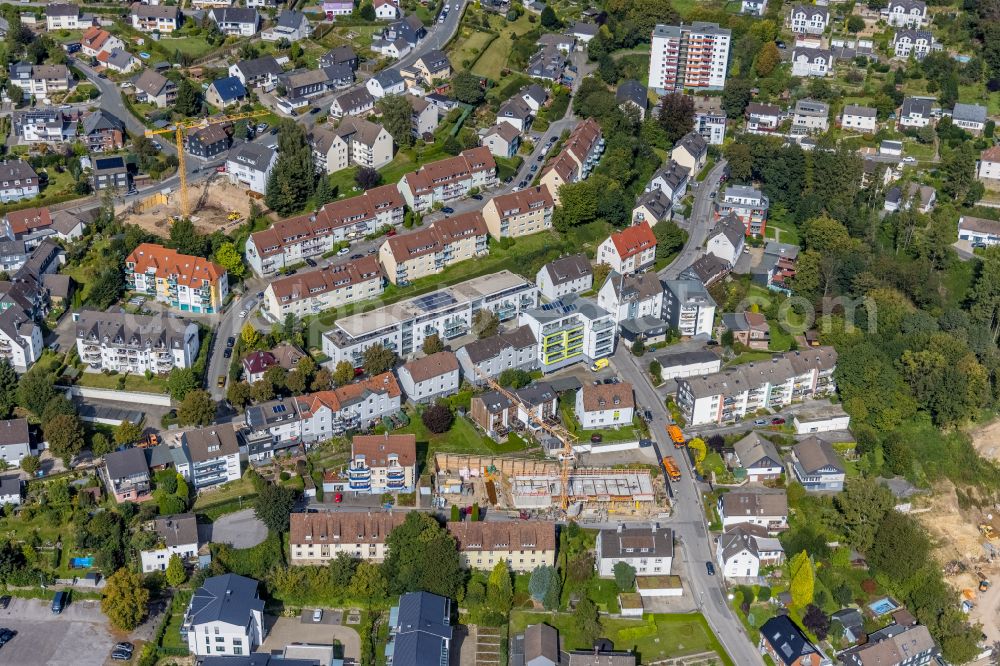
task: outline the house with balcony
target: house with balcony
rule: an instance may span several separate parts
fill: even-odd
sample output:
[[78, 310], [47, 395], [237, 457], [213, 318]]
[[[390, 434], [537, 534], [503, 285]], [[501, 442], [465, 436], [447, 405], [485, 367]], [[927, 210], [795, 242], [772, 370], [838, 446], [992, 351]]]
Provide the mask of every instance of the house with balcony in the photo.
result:
[[918, 128], [930, 125], [933, 121], [934, 98], [922, 97], [907, 97], [903, 102], [897, 113], [898, 125], [901, 128]]
[[65, 111], [52, 107], [39, 108], [14, 111], [12, 115], [12, 130], [18, 141], [25, 143], [56, 143], [69, 142], [75, 138], [80, 115], [73, 111]]
[[124, 122], [116, 116], [102, 109], [98, 109], [83, 116], [82, 131], [82, 138], [89, 151], [93, 153], [114, 151], [122, 148], [128, 136]]
[[375, 376], [330, 390], [303, 395], [295, 398], [297, 412], [300, 416], [302, 442], [309, 443], [325, 440], [350, 430], [366, 430], [381, 422], [384, 417], [400, 413], [402, 392], [392, 371]]
[[411, 95], [404, 95], [410, 103], [412, 109], [411, 122], [411, 129], [412, 133], [415, 137], [422, 138], [429, 134], [431, 134], [437, 129], [439, 122], [439, 116], [437, 107], [432, 104], [428, 99]]
[[792, 52], [792, 75], [799, 77], [823, 77], [832, 75], [834, 70], [834, 56], [832, 51], [828, 49], [814, 48], [803, 46], [796, 46]]
[[898, 29], [894, 34], [891, 44], [895, 57], [905, 59], [912, 56], [917, 60], [921, 60], [934, 50], [940, 49], [932, 33], [928, 30], [906, 29]]
[[311, 23], [303, 12], [289, 9], [284, 9], [279, 12], [276, 23], [270, 28], [261, 34], [261, 39], [265, 41], [279, 41], [283, 39], [293, 42], [308, 39], [312, 33]]
[[290, 398], [279, 398], [247, 407], [244, 414], [244, 422], [238, 433], [241, 441], [246, 447], [248, 461], [253, 465], [268, 463], [274, 456], [303, 444], [302, 439], [302, 420], [299, 410], [299, 403]]
[[416, 447], [415, 434], [387, 434], [378, 435], [359, 435], [352, 438], [351, 457], [345, 472], [348, 480], [347, 490], [355, 492], [371, 494], [380, 494], [388, 492], [414, 492], [417, 475]]
[[820, 35], [824, 33], [830, 21], [830, 14], [828, 9], [822, 6], [797, 4], [793, 6], [788, 16], [788, 23], [793, 33], [802, 34]]
[[769, 208], [769, 199], [759, 190], [752, 187], [740, 185], [732, 185], [726, 187], [721, 200], [717, 205], [716, 219], [723, 218], [731, 214], [736, 216], [743, 224], [746, 230], [746, 235], [752, 235], [763, 236], [766, 229], [767, 216]]
[[896, 622], [867, 635], [867, 641], [838, 655], [841, 663], [845, 666], [867, 666], [871, 664], [890, 666], [912, 666], [939, 663], [940, 650], [926, 626], [918, 624], [903, 624]]
[[734, 265], [745, 249], [746, 231], [744, 224], [736, 215], [730, 214], [719, 220], [710, 232], [705, 246], [706, 252]]
[[497, 169], [495, 160], [487, 147], [477, 147], [463, 151], [457, 156], [426, 164], [418, 170], [404, 175], [398, 184], [398, 188], [409, 207], [417, 212], [424, 212], [431, 209], [436, 202], [445, 203], [467, 195], [472, 188], [489, 189], [497, 185]]
[[926, 3], [922, 0], [890, 0], [886, 8], [882, 10], [882, 16], [890, 26], [916, 29], [924, 27], [927, 23], [927, 14]]
[[755, 483], [780, 479], [783, 472], [783, 462], [776, 448], [772, 442], [755, 432], [751, 433], [733, 444], [733, 453], [729, 456], [728, 465], [734, 469], [742, 469], [749, 481]]
[[418, 16], [412, 14], [399, 20], [392, 22], [379, 32], [372, 36], [371, 50], [384, 56], [398, 59], [409, 53], [427, 34], [427, 30]]
[[50, 32], [61, 30], [83, 30], [92, 25], [94, 21], [94, 16], [82, 14], [80, 5], [69, 3], [51, 3], [45, 6], [46, 30]]
[[16, 305], [5, 307], [0, 314], [0, 359], [6, 359], [16, 371], [22, 373], [27, 371], [41, 356], [43, 349], [42, 331], [37, 322], [33, 320], [27, 311]]
[[770, 328], [766, 316], [758, 312], [745, 311], [736, 313], [729, 313], [722, 315], [721, 333], [731, 332], [733, 336], [733, 341], [754, 350], [765, 351], [769, 348], [770, 340]]
[[626, 526], [621, 524], [616, 528], [607, 528], [599, 530], [595, 545], [596, 566], [599, 576], [609, 578], [614, 575], [614, 566], [621, 561], [632, 566], [638, 576], [658, 576], [670, 574], [674, 552], [673, 533], [671, 529], [659, 527], [655, 522], [647, 526]]
[[169, 373], [174, 367], [189, 368], [194, 364], [199, 348], [199, 328], [193, 321], [169, 317], [165, 312], [158, 315], [132, 315], [116, 312], [85, 311], [72, 313], [76, 328], [76, 341], [77, 351], [88, 372], [98, 372], [104, 370], [142, 374], [148, 370], [156, 374]]
[[[364, 512], [348, 512], [342, 513], [325, 511], [317, 513], [294, 512], [290, 516], [289, 546], [291, 566], [313, 565], [325, 566], [342, 553], [358, 560], [377, 563], [383, 561], [387, 553], [386, 537], [405, 520], [405, 513]], [[331, 485], [324, 483], [324, 492], [346, 492], [348, 483], [339, 481]]]
[[20, 160], [6, 160], [0, 162], [0, 202], [7, 203], [35, 197], [40, 193], [39, 180], [37, 175], [28, 163]]
[[230, 66], [228, 71], [229, 75], [237, 77], [246, 88], [259, 87], [267, 92], [276, 86], [279, 75], [283, 73], [283, 69], [273, 56], [263, 56], [249, 60], [242, 60]]
[[505, 441], [510, 432], [524, 430], [524, 423], [517, 418], [517, 409], [513, 402], [505, 395], [496, 390], [475, 394], [471, 399], [469, 415], [471, 420], [485, 432], [487, 436], [496, 441]]
[[632, 210], [632, 224], [636, 225], [645, 222], [654, 227], [656, 223], [671, 218], [673, 202], [661, 189], [657, 188], [640, 195]]
[[449, 351], [442, 351], [424, 357], [409, 361], [398, 370], [397, 374], [402, 388], [408, 399], [415, 403], [430, 403], [439, 397], [443, 397], [457, 393], [460, 387], [459, 374], [459, 364], [456, 355]]
[[181, 455], [176, 464], [177, 472], [185, 478], [197, 491], [231, 481], [239, 479], [241, 475], [239, 444], [235, 427], [229, 423], [223, 423], [187, 431], [175, 436], [175, 447], [179, 448]]
[[597, 304], [611, 314], [617, 323], [649, 317], [656, 319], [660, 317], [663, 307], [663, 286], [655, 273], [647, 273], [630, 276], [624, 276], [612, 270], [598, 292]]
[[22, 61], [10, 66], [10, 83], [21, 88], [26, 97], [32, 95], [41, 98], [46, 97], [55, 92], [64, 92], [69, 90], [73, 79], [67, 66], [63, 64], [55, 65], [36, 65]]
[[101, 472], [109, 494], [114, 497], [117, 503], [130, 502], [142, 502], [152, 497], [152, 487], [149, 470], [144, 450], [134, 447], [112, 452], [104, 456], [104, 463]]
[[547, 187], [543, 186], [531, 187], [514, 192], [493, 197], [483, 209], [482, 214], [490, 235], [497, 239], [506, 238], [516, 238], [551, 229], [554, 210], [554, 201]]
[[697, 280], [668, 280], [663, 282], [664, 289], [662, 318], [673, 328], [677, 329], [682, 337], [692, 337], [702, 335], [711, 336], [716, 308], [716, 304], [703, 284]]
[[554, 201], [558, 205], [558, 190], [563, 184], [575, 182], [586, 179], [599, 161], [605, 147], [605, 141], [599, 124], [592, 118], [588, 119], [578, 124], [564, 144], [560, 152], [541, 173], [539, 183], [548, 187]]
[[611, 234], [598, 248], [596, 262], [601, 263], [606, 263], [615, 271], [621, 274], [632, 274], [652, 266], [655, 260], [657, 243], [656, 238], [648, 222], [643, 221]]
[[519, 325], [528, 326], [538, 343], [538, 364], [544, 374], [578, 362], [592, 363], [598, 359], [613, 355], [617, 336], [617, 325], [613, 315], [597, 305], [594, 301], [580, 297], [576, 294], [568, 294], [555, 301], [522, 312], [518, 320]]
[[469, 342], [455, 353], [464, 380], [475, 385], [482, 385], [485, 377], [495, 379], [504, 371], [509, 369], [530, 371], [536, 368], [538, 363], [537, 342], [528, 326], [521, 326], [507, 332], [501, 332], [486, 338]]
[[222, 34], [245, 37], [251, 37], [259, 31], [261, 23], [261, 16], [255, 8], [226, 6], [224, 7], [215, 7], [209, 10], [208, 15], [210, 20], [214, 22]]
[[175, 250], [151, 243], [142, 243], [129, 254], [125, 262], [126, 285], [128, 290], [153, 297], [157, 301], [184, 312], [212, 314], [220, 311], [229, 293], [227, 271], [221, 266], [203, 258], [179, 253]]
[[166, 108], [171, 106], [176, 102], [177, 84], [166, 78], [151, 68], [146, 68], [133, 81], [137, 101], [144, 103], [149, 103], [159, 108]]
[[180, 29], [183, 19], [183, 14], [178, 6], [156, 5], [149, 5], [136, 2], [131, 5], [130, 16], [132, 28], [141, 32], [168, 34]]
[[845, 105], [841, 113], [840, 122], [842, 128], [860, 131], [867, 133], [874, 133], [877, 129], [877, 111], [875, 108], [856, 105]]
[[527, 574], [539, 566], [554, 566], [556, 553], [556, 532], [553, 522], [538, 520], [491, 522], [469, 521], [448, 521], [446, 528], [456, 541], [462, 566], [466, 568], [489, 572], [501, 561], [505, 562], [511, 571]]
[[746, 123], [746, 128], [749, 133], [756, 134], [769, 133], [773, 132], [777, 129], [781, 122], [783, 115], [782, 108], [772, 105], [751, 102], [747, 107], [745, 111]]
[[843, 489], [846, 473], [845, 466], [830, 443], [815, 436], [809, 436], [792, 447], [790, 455], [790, 466], [797, 481], [809, 492], [839, 492]]
[[656, 171], [644, 191], [649, 192], [659, 188], [671, 201], [672, 205], [678, 205], [687, 192], [691, 174], [690, 170], [671, 159], [667, 164]]
[[265, 194], [268, 179], [277, 159], [277, 152], [265, 146], [254, 143], [242, 143], [229, 154], [226, 163], [226, 173], [231, 183], [245, 187], [251, 191], [260, 194]]
[[773, 241], [767, 241], [761, 262], [751, 270], [751, 278], [754, 283], [773, 290], [788, 290], [788, 280], [795, 275], [797, 258], [799, 251], [799, 246]]
[[785, 561], [785, 553], [779, 540], [769, 535], [765, 529], [755, 525], [741, 524], [730, 528], [718, 537], [716, 545], [716, 561], [723, 576], [727, 579], [756, 579], [759, 575], [762, 567], [778, 566]]
[[314, 158], [321, 172], [331, 174], [354, 165], [377, 169], [389, 163], [393, 157], [393, 138], [382, 125], [360, 118], [349, 117], [342, 120], [334, 131], [318, 128], [314, 130], [311, 136]]
[[588, 291], [593, 287], [593, 269], [588, 258], [583, 254], [575, 254], [562, 257], [546, 264], [537, 273], [535, 281], [539, 288], [542, 296], [550, 302], [572, 293], [580, 293]]
[[390, 666], [425, 666], [429, 664], [448, 664], [450, 660], [450, 651], [453, 629], [451, 622], [451, 599], [426, 592], [411, 592], [402, 595], [398, 604], [390, 609], [389, 620], [389, 638], [385, 650], [386, 663]]
[[172, 556], [177, 555], [187, 565], [197, 560], [200, 544], [196, 516], [191, 513], [187, 513], [158, 518], [153, 523], [153, 532], [156, 536], [156, 544], [152, 548], [140, 551], [140, 559], [143, 574], [157, 571], [165, 571]]
[[449, 266], [459, 262], [487, 255], [489, 251], [489, 233], [481, 212], [475, 211], [439, 220], [426, 229], [407, 234], [390, 237], [380, 246], [378, 257], [388, 280], [394, 284], [405, 284], [422, 277], [439, 273]]
[[263, 618], [264, 602], [258, 595], [258, 581], [230, 573], [224, 575], [207, 578], [192, 596], [183, 618], [181, 637], [187, 640], [189, 651], [196, 656], [207, 657], [235, 657], [252, 655], [264, 640], [266, 626]]
[[80, 38], [81, 52], [88, 57], [95, 58], [102, 52], [110, 52], [116, 50], [124, 50], [126, 46], [124, 42], [107, 31], [97, 26], [91, 26], [86, 29]]
[[375, 257], [367, 256], [363, 258], [330, 265], [318, 270], [301, 272], [285, 277], [270, 281], [266, 289], [262, 309], [274, 322], [283, 321], [290, 314], [298, 318], [345, 305], [378, 297], [384, 290], [384, 280], [380, 265]]
[[486, 130], [481, 130], [480, 142], [482, 146], [488, 148], [491, 154], [498, 157], [513, 158], [516, 154], [521, 144], [521, 132], [513, 125], [505, 121], [500, 122]]
[[338, 243], [364, 238], [384, 226], [399, 226], [404, 220], [404, 200], [395, 185], [390, 184], [370, 189], [359, 196], [342, 199], [326, 204], [318, 212], [278, 221], [268, 229], [251, 234], [245, 246], [245, 256], [254, 273], [262, 277], [273, 276], [284, 268], [330, 251]]
[[829, 104], [811, 99], [801, 99], [796, 102], [793, 114], [793, 133], [821, 133], [829, 130]]
[[776, 492], [753, 492], [740, 490], [723, 494], [718, 500], [717, 509], [724, 530], [734, 525], [745, 524], [756, 525], [766, 529], [770, 535], [787, 529], [788, 509], [787, 497], [784, 490]]

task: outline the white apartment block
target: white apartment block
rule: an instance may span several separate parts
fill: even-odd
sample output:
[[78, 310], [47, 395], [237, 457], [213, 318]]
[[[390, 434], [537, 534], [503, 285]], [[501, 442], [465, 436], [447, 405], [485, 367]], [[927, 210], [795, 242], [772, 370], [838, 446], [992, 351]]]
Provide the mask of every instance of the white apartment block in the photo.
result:
[[277, 160], [277, 152], [263, 145], [252, 143], [242, 143], [232, 150], [226, 161], [226, 172], [230, 181], [235, 184], [241, 185], [258, 194], [265, 194], [268, 180], [272, 169]]
[[112, 370], [142, 374], [148, 370], [156, 374], [168, 373], [174, 368], [190, 368], [194, 363], [200, 346], [198, 326], [189, 320], [168, 317], [166, 313], [151, 316], [91, 311], [83, 311], [72, 315], [76, 330], [77, 352], [90, 371]]
[[803, 47], [794, 47], [792, 54], [792, 76], [802, 77], [817, 76], [824, 77], [833, 74], [834, 58], [832, 51], [826, 49]]
[[520, 312], [538, 306], [539, 290], [535, 285], [509, 271], [504, 271], [472, 279], [430, 293], [405, 300], [368, 312], [339, 318], [332, 329], [324, 333], [322, 339], [322, 350], [330, 359], [328, 366], [333, 367], [340, 361], [346, 360], [361, 368], [364, 350], [375, 344], [382, 344], [404, 357], [421, 349], [424, 339], [431, 335], [438, 335], [441, 340], [450, 340], [472, 332], [475, 311], [485, 310], [495, 313], [502, 322], [515, 319]]
[[769, 199], [761, 191], [751, 187], [739, 185], [726, 187], [721, 201], [718, 205], [718, 212], [721, 217], [725, 217], [732, 213], [742, 221], [748, 235], [763, 235], [765, 230], [767, 217], [769, 209]]
[[250, 656], [264, 640], [263, 600], [259, 598], [256, 580], [234, 574], [226, 574], [206, 579], [203, 585], [194, 592], [185, 614], [181, 630], [182, 637], [187, 639], [189, 652], [198, 656]]
[[723, 89], [726, 80], [731, 39], [731, 31], [713, 23], [695, 22], [690, 25], [673, 26], [657, 25], [652, 32], [649, 74], [649, 87], [661, 95], [690, 88], [714, 90]]
[[572, 293], [578, 293], [589, 291], [593, 285], [593, 270], [586, 255], [578, 254], [560, 258], [544, 265], [537, 274], [535, 281], [539, 288], [543, 297], [548, 301], [552, 301]]
[[440, 397], [456, 394], [460, 386], [460, 367], [456, 355], [449, 351], [443, 351], [410, 361], [398, 369], [397, 373], [400, 385], [409, 400], [415, 403], [429, 403]]
[[172, 556], [176, 555], [184, 562], [189, 562], [197, 557], [199, 548], [199, 543], [196, 517], [191, 513], [158, 518], [153, 522], [153, 529], [157, 537], [157, 543], [154, 548], [139, 552], [143, 574], [155, 571], [165, 571]]
[[434, 203], [440, 202], [444, 203], [467, 195], [472, 188], [489, 189], [497, 185], [496, 163], [488, 148], [478, 147], [463, 151], [457, 156], [426, 164], [417, 171], [404, 175], [398, 184], [398, 188], [409, 207], [419, 213], [432, 209]]
[[912, 55], [916, 60], [921, 60], [935, 48], [936, 43], [932, 33], [926, 30], [908, 29], [900, 29], [895, 32], [892, 43], [895, 57], [900, 58], [908, 58]]
[[32, 95], [43, 98], [54, 92], [64, 92], [69, 90], [72, 78], [70, 71], [66, 65], [32, 65], [22, 62], [11, 66], [11, 72], [10, 83], [21, 88], [26, 96]]
[[865, 132], [875, 132], [877, 129], [877, 112], [875, 108], [852, 105], [846, 105], [842, 112], [840, 120], [841, 126], [846, 129], [850, 129]]
[[598, 359], [610, 356], [614, 351], [617, 334], [617, 325], [612, 314], [601, 308], [593, 301], [571, 294], [556, 301], [521, 312], [517, 324], [529, 327], [538, 343], [539, 368], [545, 373], [582, 361], [589, 364]]
[[921, 0], [890, 0], [887, 7], [882, 11], [883, 16], [889, 25], [896, 27], [921, 28], [927, 24], [927, 16], [926, 3]]
[[576, 392], [575, 413], [582, 429], [605, 429], [632, 425], [635, 409], [635, 403], [632, 384], [625, 382], [597, 385], [585, 384]]
[[760, 409], [779, 409], [794, 401], [829, 394], [834, 390], [833, 373], [836, 366], [837, 353], [830, 347], [816, 347], [802, 351], [790, 352], [759, 363], [749, 363], [707, 376], [681, 378], [678, 382], [677, 402], [689, 426], [733, 422], [755, 413]]
[[830, 20], [829, 11], [824, 7], [813, 5], [795, 5], [791, 10], [788, 19], [789, 25], [793, 33], [802, 34], [820, 35], [825, 32]]
[[664, 282], [663, 305], [663, 313], [661, 318], [673, 328], [677, 329], [682, 337], [691, 337], [701, 335], [711, 336], [716, 308], [716, 304], [700, 281], [696, 280], [669, 280]]
[[17, 372], [26, 372], [40, 357], [44, 348], [41, 328], [35, 322], [19, 305], [11, 305], [0, 313], [0, 359], [7, 359]]
[[264, 291], [263, 310], [273, 320], [281, 323], [290, 313], [297, 318], [356, 302], [375, 298], [384, 292], [384, 282], [381, 269], [375, 257], [366, 256], [359, 259], [331, 265], [318, 270], [306, 271], [271, 281]]
[[632, 276], [625, 276], [612, 271], [598, 293], [597, 303], [603, 309], [611, 313], [617, 323], [630, 319], [637, 319], [645, 317], [660, 318], [663, 306], [663, 287], [656, 273], [650, 272]]

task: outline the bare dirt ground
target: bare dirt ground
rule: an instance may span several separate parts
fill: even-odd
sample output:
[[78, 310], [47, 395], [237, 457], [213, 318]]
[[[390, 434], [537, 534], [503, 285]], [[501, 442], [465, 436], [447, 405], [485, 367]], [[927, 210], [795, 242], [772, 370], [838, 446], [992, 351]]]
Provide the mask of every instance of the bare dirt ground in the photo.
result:
[[[211, 233], [217, 230], [228, 231], [242, 223], [249, 213], [251, 199], [245, 189], [231, 184], [223, 176], [217, 176], [189, 188], [190, 205], [192, 209], [192, 219], [197, 229], [203, 233]], [[169, 234], [170, 216], [179, 213], [179, 189], [169, 195], [167, 204], [159, 205], [140, 213], [128, 213], [125, 218], [125, 222], [135, 224], [151, 233], [165, 237]], [[241, 218], [233, 223], [226, 218], [232, 210], [240, 213]], [[128, 212], [125, 207], [118, 212]]]
[[1000, 461], [1000, 418], [970, 431], [970, 435], [972, 439], [973, 446], [980, 455], [991, 460]]

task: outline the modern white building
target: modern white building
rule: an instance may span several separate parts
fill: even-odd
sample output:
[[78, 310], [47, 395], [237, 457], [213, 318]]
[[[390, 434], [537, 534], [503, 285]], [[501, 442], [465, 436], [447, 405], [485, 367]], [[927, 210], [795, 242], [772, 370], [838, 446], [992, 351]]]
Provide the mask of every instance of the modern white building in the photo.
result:
[[156, 374], [168, 373], [174, 368], [189, 368], [194, 364], [200, 346], [198, 326], [189, 320], [170, 317], [165, 313], [158, 315], [131, 315], [115, 312], [85, 311], [73, 314], [76, 331], [77, 352], [89, 371], [95, 372], [104, 370], [142, 374], [148, 370]]
[[536, 286], [511, 272], [505, 271], [468, 280], [424, 295], [401, 301], [371, 311], [339, 318], [332, 329], [322, 335], [322, 349], [329, 358], [330, 368], [345, 359], [361, 368], [364, 350], [375, 344], [382, 344], [405, 358], [420, 349], [426, 337], [435, 334], [442, 340], [450, 340], [473, 331], [474, 314], [481, 309], [495, 313], [501, 321], [509, 321], [516, 318], [519, 313], [537, 306], [539, 292]]
[[612, 271], [598, 293], [598, 305], [612, 315], [617, 323], [647, 317], [659, 318], [663, 308], [663, 287], [655, 273], [645, 273], [633, 276], [625, 276]]
[[877, 112], [875, 108], [855, 105], [845, 105], [840, 118], [841, 127], [864, 132], [875, 132], [877, 129]]
[[174, 435], [175, 448], [179, 449], [180, 455], [176, 457], [176, 469], [197, 491], [241, 478], [241, 473], [239, 443], [234, 425], [230, 423], [222, 423], [194, 429]]
[[15, 370], [21, 373], [25, 372], [40, 358], [44, 348], [42, 330], [38, 325], [20, 305], [3, 303], [4, 310], [0, 314], [0, 359], [7, 359]]
[[632, 425], [635, 408], [635, 403], [632, 384], [625, 382], [610, 384], [585, 384], [576, 392], [575, 413], [583, 430], [615, 428]]
[[140, 551], [141, 564], [143, 573], [148, 573], [156, 571], [165, 571], [172, 556], [177, 555], [185, 564], [189, 564], [198, 557], [199, 545], [197, 522], [194, 514], [189, 513], [157, 518], [153, 523], [152, 531], [156, 534], [157, 542], [154, 548]]
[[831, 404], [831, 405], [797, 412], [793, 417], [792, 422], [797, 435], [813, 434], [818, 432], [849, 431], [850, 417], [840, 404]]
[[882, 12], [883, 16], [889, 25], [897, 27], [916, 28], [924, 27], [927, 22], [927, 16], [926, 3], [921, 0], [890, 0], [887, 7]]
[[597, 536], [595, 547], [598, 575], [602, 577], [613, 577], [615, 564], [623, 562], [633, 567], [637, 575], [645, 576], [670, 574], [673, 555], [673, 533], [671, 529], [661, 528], [654, 523], [647, 527], [619, 525], [617, 529], [601, 529]]
[[756, 579], [760, 574], [761, 567], [780, 565], [784, 560], [784, 551], [778, 539], [768, 535], [766, 530], [754, 525], [739, 524], [729, 529], [718, 537], [716, 547], [716, 561], [723, 576], [727, 579]]
[[713, 327], [716, 304], [703, 284], [697, 280], [668, 280], [663, 282], [664, 291], [662, 319], [673, 328], [677, 329], [682, 337], [691, 337], [701, 335], [711, 336]]
[[655, 260], [657, 243], [655, 235], [647, 220], [610, 234], [608, 239], [602, 242], [597, 251], [597, 262], [607, 264], [615, 271], [622, 274], [632, 274], [653, 265]]
[[932, 123], [934, 102], [934, 98], [922, 97], [909, 97], [904, 99], [898, 113], [898, 123], [900, 127], [913, 128], [918, 128], [927, 126]]
[[520, 326], [510, 331], [470, 342], [459, 349], [456, 354], [464, 380], [475, 385], [481, 385], [485, 377], [496, 379], [504, 370], [517, 370], [530, 371], [538, 367], [538, 344], [529, 326]]
[[721, 98], [704, 96], [695, 98], [694, 130], [710, 145], [722, 145], [726, 136], [727, 116], [721, 104]]
[[772, 132], [776, 130], [781, 122], [783, 115], [781, 108], [773, 105], [763, 104], [752, 102], [745, 109], [746, 127], [748, 132], [754, 134], [764, 134]]
[[0, 202], [5, 203], [36, 197], [39, 193], [39, 180], [37, 175], [27, 162], [18, 160], [0, 161]]
[[733, 214], [743, 223], [747, 235], [754, 235], [763, 236], [765, 232], [769, 203], [769, 198], [756, 188], [740, 185], [726, 186], [718, 208], [718, 215], [723, 218]]
[[793, 128], [799, 132], [812, 133], [821, 133], [829, 130], [829, 107], [827, 103], [811, 99], [801, 99], [796, 102], [793, 115]]
[[833, 51], [826, 49], [798, 46], [792, 50], [792, 75], [799, 77], [809, 77], [814, 76], [823, 77], [833, 74], [834, 60]]
[[277, 160], [277, 152], [265, 146], [254, 143], [242, 143], [232, 150], [226, 161], [226, 172], [231, 182], [246, 187], [250, 190], [259, 194], [265, 194], [269, 176]]
[[583, 360], [589, 364], [598, 359], [613, 355], [617, 334], [617, 326], [612, 314], [592, 302], [573, 293], [558, 300], [535, 308], [524, 310], [519, 314], [518, 325], [528, 326], [538, 343], [538, 358], [540, 370], [547, 373]]
[[263, 618], [264, 602], [258, 595], [258, 581], [231, 573], [206, 579], [203, 585], [194, 592], [185, 614], [181, 630], [182, 636], [187, 639], [189, 652], [199, 656], [236, 656], [251, 655], [264, 640], [264, 625]]
[[449, 351], [442, 351], [410, 361], [398, 369], [397, 373], [401, 387], [409, 400], [415, 403], [429, 403], [440, 397], [456, 394], [460, 387], [459, 364], [455, 354]]
[[535, 281], [539, 288], [543, 298], [548, 301], [553, 301], [572, 293], [580, 293], [588, 291], [593, 287], [593, 271], [589, 259], [584, 254], [576, 254], [563, 257], [546, 264], [537, 273]]
[[829, 10], [819, 5], [808, 5], [798, 4], [793, 6], [789, 14], [788, 23], [793, 33], [802, 34], [820, 35], [825, 32], [830, 20]]
[[670, 92], [679, 92], [689, 88], [715, 90], [722, 89], [726, 80], [731, 40], [731, 31], [713, 23], [695, 22], [689, 25], [672, 26], [666, 25], [656, 25], [652, 33], [649, 75], [649, 87], [661, 95]]

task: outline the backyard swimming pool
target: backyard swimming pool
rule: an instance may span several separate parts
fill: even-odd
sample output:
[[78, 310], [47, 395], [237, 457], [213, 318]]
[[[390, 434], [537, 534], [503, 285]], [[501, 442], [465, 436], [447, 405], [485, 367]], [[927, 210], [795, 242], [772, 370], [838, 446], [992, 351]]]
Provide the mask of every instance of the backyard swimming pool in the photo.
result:
[[83, 568], [90, 568], [93, 563], [93, 557], [74, 557], [70, 559], [69, 566], [74, 569]]
[[879, 599], [867, 605], [877, 617], [898, 610], [899, 606], [893, 600], [887, 597]]

